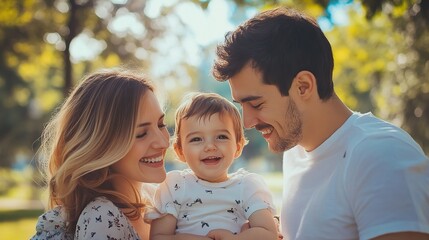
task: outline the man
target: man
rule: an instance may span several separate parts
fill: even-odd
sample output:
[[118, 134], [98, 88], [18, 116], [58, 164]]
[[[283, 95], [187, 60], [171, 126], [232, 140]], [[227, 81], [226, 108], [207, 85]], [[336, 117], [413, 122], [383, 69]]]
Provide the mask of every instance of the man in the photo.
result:
[[284, 177], [283, 202], [281, 216], [281, 232], [286, 239], [300, 239], [304, 240], [321, 239], [429, 239], [429, 161], [418, 144], [404, 131], [367, 113], [363, 114], [352, 111], [335, 95], [332, 82], [333, 60], [331, 46], [314, 19], [294, 10], [286, 9], [275, 9], [261, 13], [249, 20], [227, 35], [224, 43], [218, 46], [213, 71], [214, 78], [229, 81], [233, 99], [242, 106], [244, 124], [246, 128], [255, 128], [259, 130], [273, 152], [284, 152], [283, 169]]

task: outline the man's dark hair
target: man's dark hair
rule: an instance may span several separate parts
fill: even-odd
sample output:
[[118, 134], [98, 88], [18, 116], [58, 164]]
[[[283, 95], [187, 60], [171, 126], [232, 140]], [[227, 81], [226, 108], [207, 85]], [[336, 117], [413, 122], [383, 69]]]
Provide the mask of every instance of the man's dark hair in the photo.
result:
[[331, 97], [333, 93], [332, 73], [334, 64], [331, 47], [329, 42], [314, 19], [298, 11], [284, 8], [278, 8], [260, 13], [239, 26], [236, 30], [227, 34], [224, 43], [217, 46], [217, 56], [212, 71], [214, 77], [221, 82], [229, 79], [236, 74], [250, 61], [252, 67], [260, 71], [263, 76], [263, 82], [267, 84], [276, 85], [282, 95], [287, 96], [294, 77], [301, 71], [306, 70], [312, 72], [316, 78], [318, 94], [321, 99], [327, 99]]

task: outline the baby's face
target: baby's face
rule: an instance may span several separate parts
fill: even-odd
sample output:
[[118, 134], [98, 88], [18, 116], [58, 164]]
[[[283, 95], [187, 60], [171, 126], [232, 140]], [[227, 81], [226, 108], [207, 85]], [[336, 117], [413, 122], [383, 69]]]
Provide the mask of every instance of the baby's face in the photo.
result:
[[239, 146], [237, 142], [232, 120], [230, 116], [226, 115], [222, 117], [217, 113], [209, 117], [200, 119], [194, 116], [187, 119], [182, 119], [180, 137], [182, 149], [178, 154], [188, 165], [194, 172], [198, 178], [211, 182], [221, 182], [228, 179], [228, 169], [235, 158], [239, 156], [240, 152]]

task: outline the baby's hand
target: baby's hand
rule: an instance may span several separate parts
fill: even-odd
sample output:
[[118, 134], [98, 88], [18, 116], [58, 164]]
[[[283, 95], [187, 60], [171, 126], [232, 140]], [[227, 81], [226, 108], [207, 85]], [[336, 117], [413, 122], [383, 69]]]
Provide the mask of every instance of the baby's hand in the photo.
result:
[[236, 235], [234, 235], [231, 231], [223, 229], [214, 229], [216, 230], [212, 230], [206, 235], [209, 237], [213, 239], [214, 240], [232, 240], [236, 239]]

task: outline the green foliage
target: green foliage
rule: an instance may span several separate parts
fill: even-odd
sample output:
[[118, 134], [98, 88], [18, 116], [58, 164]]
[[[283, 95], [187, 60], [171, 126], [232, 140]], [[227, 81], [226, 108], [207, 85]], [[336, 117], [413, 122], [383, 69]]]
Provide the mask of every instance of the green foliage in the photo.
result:
[[[40, 130], [42, 126], [43, 117], [37, 109], [36, 96], [39, 87], [34, 80], [48, 77], [42, 70], [56, 67], [50, 63], [44, 68], [38, 67], [33, 63], [38, 62], [43, 66], [45, 53], [43, 46], [43, 35], [45, 31], [50, 31], [50, 17], [51, 8], [45, 2], [32, 0], [21, 1], [5, 0], [0, 6], [0, 44], [1, 48], [0, 53], [0, 57], [4, 61], [0, 61], [0, 111], [2, 114], [0, 124], [0, 166], [8, 166], [13, 163], [17, 154], [31, 155], [33, 142], [40, 134]], [[44, 9], [43, 13], [36, 11], [36, 9]]]
[[[67, 1], [21, 0], [4, 0], [0, 6], [0, 58], [4, 60], [0, 62], [0, 166], [11, 166], [15, 161], [18, 154], [24, 155], [31, 159], [38, 147], [38, 139], [45, 124], [53, 111], [61, 102], [75, 83], [86, 73], [104, 67], [115, 67], [121, 65], [147, 70], [151, 69], [151, 54], [156, 51], [153, 46], [152, 40], [162, 36], [164, 26], [159, 21], [148, 17], [144, 13], [144, 3], [139, 3], [124, 5], [102, 0], [92, 1], [83, 1], [71, 0]], [[70, 51], [71, 42], [80, 34], [85, 34], [104, 43], [105, 47], [99, 56], [94, 59], [79, 61], [71, 58]], [[144, 25], [145, 35], [137, 36], [129, 32], [119, 33], [112, 30], [110, 26], [116, 17], [126, 13], [133, 14]], [[144, 49], [147, 53], [147, 58], [137, 57], [135, 53], [140, 49]], [[105, 15], [95, 14], [101, 10], [105, 11]]]

